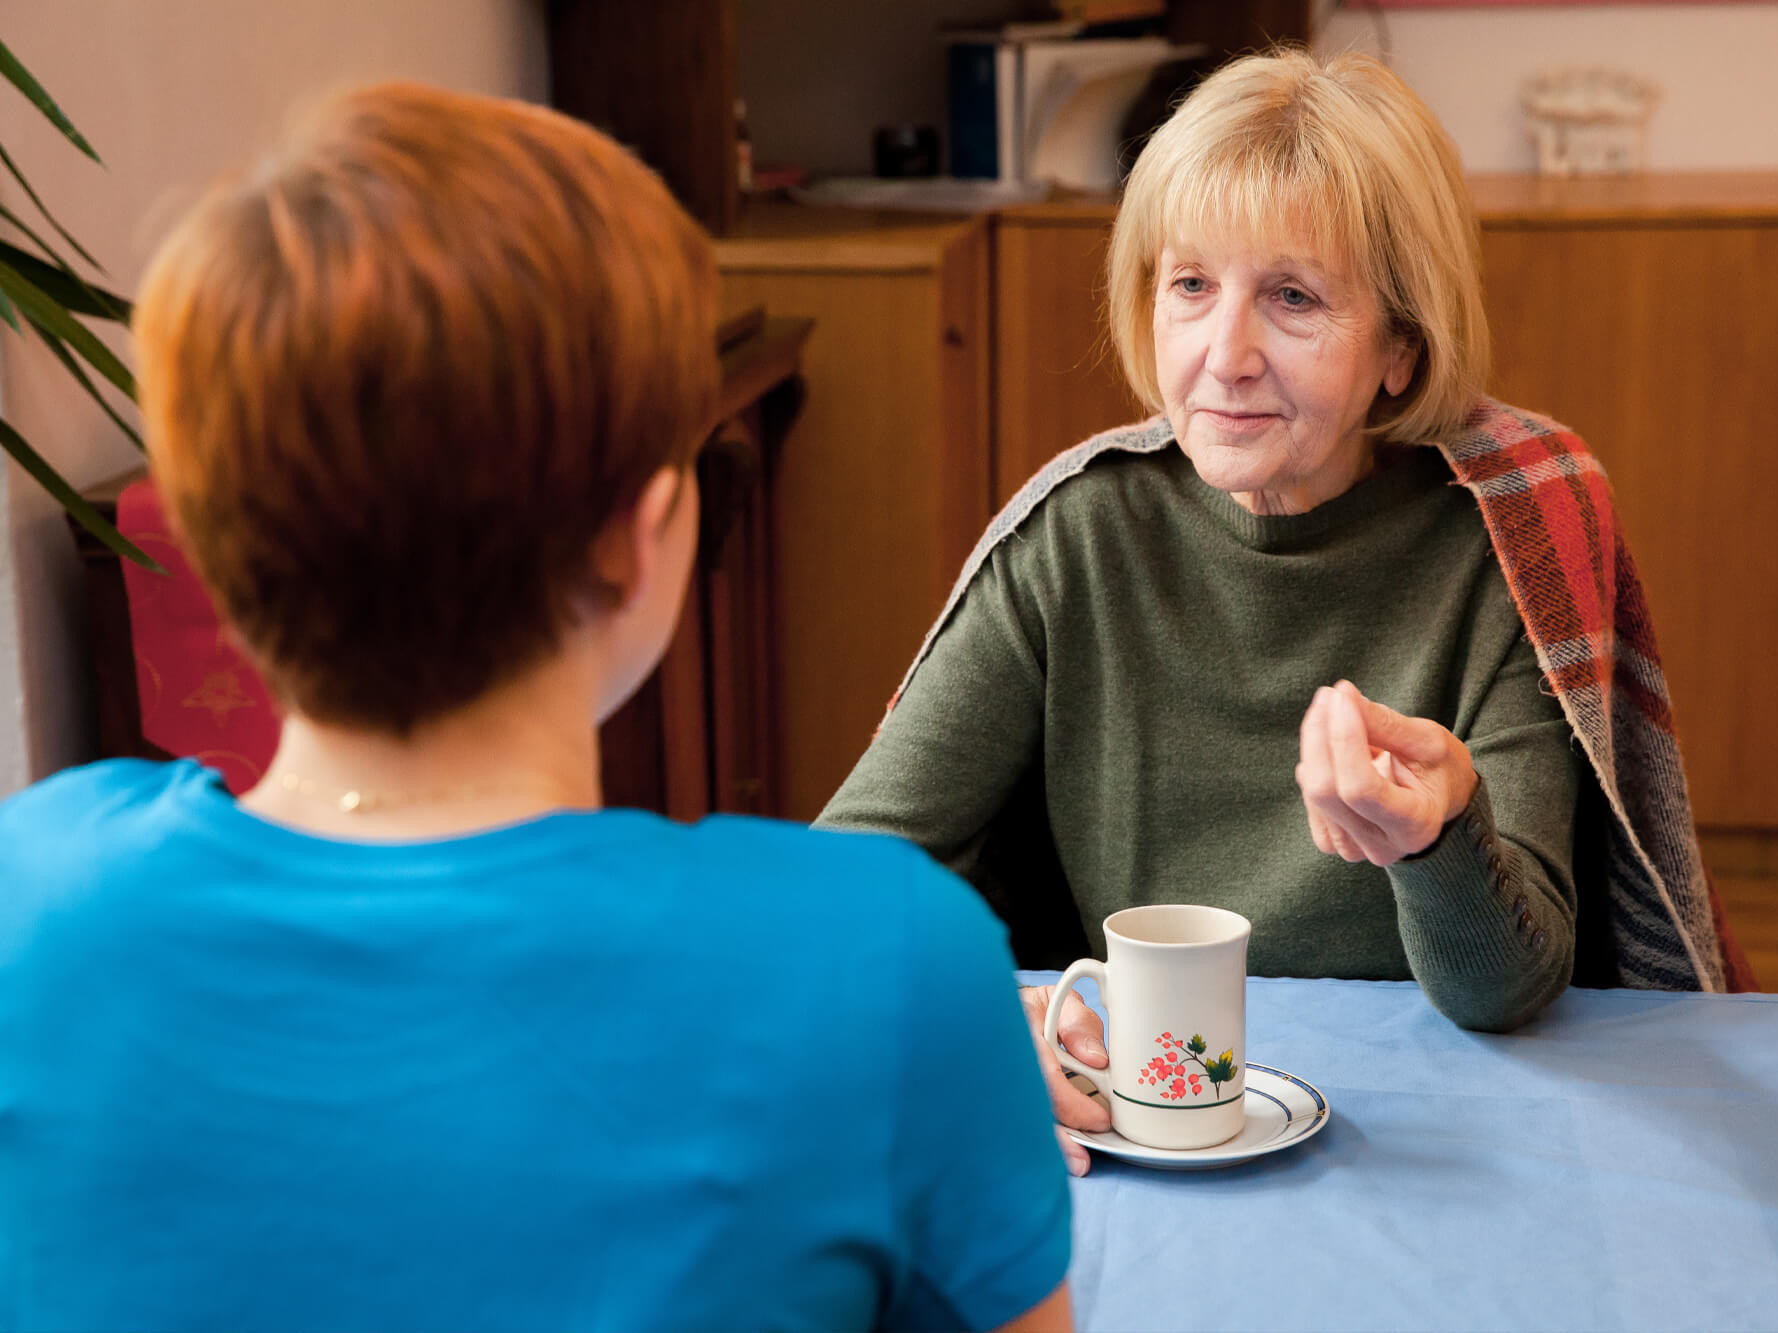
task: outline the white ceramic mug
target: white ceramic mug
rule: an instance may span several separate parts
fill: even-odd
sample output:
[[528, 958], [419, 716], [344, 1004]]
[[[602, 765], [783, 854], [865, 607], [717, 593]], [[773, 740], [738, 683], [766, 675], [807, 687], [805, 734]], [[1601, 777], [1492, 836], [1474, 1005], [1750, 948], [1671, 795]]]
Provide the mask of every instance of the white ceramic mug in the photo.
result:
[[[1224, 1142], [1240, 1132], [1244, 1123], [1245, 1054], [1244, 1045], [1246, 954], [1252, 925], [1244, 916], [1220, 908], [1186, 905], [1152, 905], [1122, 910], [1104, 919], [1108, 961], [1085, 959], [1072, 963], [1055, 986], [1045, 1018], [1045, 1039], [1065, 1068], [1089, 1078], [1108, 1099], [1114, 1130], [1133, 1143], [1164, 1149], [1202, 1148]], [[1058, 1045], [1057, 1029], [1064, 999], [1083, 975], [1096, 979], [1109, 1021], [1107, 1036], [1108, 1069], [1089, 1068]]]

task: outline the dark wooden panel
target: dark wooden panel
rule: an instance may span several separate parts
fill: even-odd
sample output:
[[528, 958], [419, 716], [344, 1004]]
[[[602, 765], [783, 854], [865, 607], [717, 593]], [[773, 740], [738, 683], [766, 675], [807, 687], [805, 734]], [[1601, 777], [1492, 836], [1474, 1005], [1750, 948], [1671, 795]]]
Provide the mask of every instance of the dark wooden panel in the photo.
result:
[[600, 128], [634, 149], [660, 173], [689, 211], [714, 232], [723, 233], [733, 225], [739, 208], [734, 107], [738, 86], [733, 0], [551, 0], [549, 8], [553, 105]]
[[1215, 59], [1288, 41], [1306, 44], [1311, 36], [1313, 0], [1169, 0], [1168, 32], [1174, 42], [1202, 42], [1209, 46]]

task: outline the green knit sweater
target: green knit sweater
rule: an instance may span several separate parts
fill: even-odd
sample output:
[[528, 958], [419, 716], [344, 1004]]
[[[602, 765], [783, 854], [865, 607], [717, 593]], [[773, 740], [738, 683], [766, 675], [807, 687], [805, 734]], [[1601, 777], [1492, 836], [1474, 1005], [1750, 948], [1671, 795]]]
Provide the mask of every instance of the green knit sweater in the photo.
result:
[[[1135, 903], [1198, 902], [1234, 909], [1253, 921], [1248, 967], [1255, 974], [1418, 980], [1435, 1006], [1465, 1027], [1504, 1031], [1529, 1019], [1569, 983], [1575, 960], [1574, 832], [1585, 767], [1558, 705], [1548, 695], [1474, 502], [1435, 449], [1405, 450], [1345, 494], [1303, 515], [1257, 517], [1199, 479], [1181, 451], [1105, 455], [1051, 493], [984, 564], [870, 747], [817, 822], [902, 834], [971, 879], [997, 820], [1020, 819], [1014, 838], [1052, 842], [1091, 949], [1103, 957], [1103, 917]], [[1301, 720], [1315, 689], [1343, 677], [1396, 711], [1441, 722], [1467, 744], [1482, 782], [1475, 799], [1426, 852], [1383, 870], [1317, 852], [1294, 780]]]

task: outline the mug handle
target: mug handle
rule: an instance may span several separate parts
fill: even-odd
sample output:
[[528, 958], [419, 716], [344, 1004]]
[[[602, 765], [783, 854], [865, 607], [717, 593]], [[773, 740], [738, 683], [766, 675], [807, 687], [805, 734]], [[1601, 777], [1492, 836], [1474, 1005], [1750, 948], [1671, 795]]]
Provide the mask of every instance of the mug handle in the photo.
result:
[[1105, 964], [1091, 958], [1078, 960], [1071, 964], [1056, 984], [1050, 999], [1044, 1022], [1044, 1039], [1047, 1046], [1065, 1069], [1079, 1074], [1091, 1081], [1097, 1089], [1107, 1097], [1111, 1095], [1110, 1068], [1096, 1069], [1081, 1062], [1059, 1044], [1058, 1029], [1061, 1010], [1067, 996], [1083, 976], [1093, 978], [1099, 986], [1102, 1000], [1107, 991], [1107, 972]]

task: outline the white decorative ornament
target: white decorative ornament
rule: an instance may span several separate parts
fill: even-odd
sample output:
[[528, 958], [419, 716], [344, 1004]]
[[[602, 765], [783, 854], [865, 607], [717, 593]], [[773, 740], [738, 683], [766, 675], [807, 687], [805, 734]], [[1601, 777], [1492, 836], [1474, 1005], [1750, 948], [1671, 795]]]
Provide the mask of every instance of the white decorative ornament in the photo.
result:
[[1661, 88], [1650, 81], [1624, 71], [1593, 67], [1570, 67], [1544, 71], [1527, 82], [1522, 91], [1522, 104], [1530, 122], [1529, 131], [1537, 147], [1539, 172], [1544, 175], [1627, 174], [1645, 167], [1647, 124], [1661, 97]]

